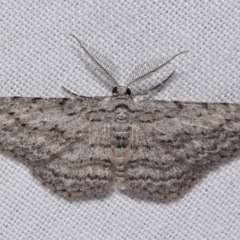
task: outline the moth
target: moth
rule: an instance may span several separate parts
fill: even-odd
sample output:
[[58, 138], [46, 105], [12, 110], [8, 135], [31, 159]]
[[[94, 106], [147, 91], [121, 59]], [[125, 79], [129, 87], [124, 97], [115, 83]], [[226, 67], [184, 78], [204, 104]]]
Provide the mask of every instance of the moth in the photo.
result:
[[129, 84], [125, 87], [118, 83], [119, 72], [116, 66], [106, 55], [82, 42], [76, 38], [82, 48], [98, 66], [102, 68], [112, 81], [114, 85], [111, 96], [93, 97], [79, 96], [73, 93], [74, 98], [52, 98], [0, 97], [0, 148], [22, 159], [30, 166], [35, 176], [56, 192], [71, 196], [86, 195], [107, 190], [115, 179], [119, 189], [143, 193], [156, 196], [160, 198], [177, 195], [188, 188], [204, 172], [213, 164], [218, 163], [222, 159], [231, 157], [240, 149], [240, 105], [224, 103], [201, 103], [170, 101], [134, 100], [134, 96], [145, 95], [159, 87], [171, 77], [174, 72], [163, 82], [154, 87], [132, 95], [129, 86], [161, 68], [181, 53], [175, 55], [164, 61], [157, 59], [141, 64], [135, 68], [129, 78]]

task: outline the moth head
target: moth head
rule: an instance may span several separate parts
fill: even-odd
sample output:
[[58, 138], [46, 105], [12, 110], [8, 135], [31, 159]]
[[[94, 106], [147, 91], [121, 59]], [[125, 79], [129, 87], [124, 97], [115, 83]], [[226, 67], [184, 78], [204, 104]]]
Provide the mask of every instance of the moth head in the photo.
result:
[[113, 96], [122, 96], [120, 95], [125, 96], [131, 96], [131, 92], [130, 88], [129, 88], [125, 86], [118, 86], [120, 85], [113, 87], [112, 92]]
[[[128, 87], [132, 84], [134, 84], [145, 78], [146, 76], [150, 75], [158, 70], [164, 66], [176, 57], [181, 54], [186, 52], [185, 50], [165, 59], [159, 58], [153, 60], [149, 62], [145, 62], [135, 67], [133, 71], [129, 76], [130, 81], [127, 86], [120, 86], [117, 80], [119, 79], [120, 75], [117, 67], [111, 59], [110, 59], [104, 54], [77, 39], [73, 34], [69, 34], [77, 40], [83, 49], [90, 57], [103, 71], [109, 78], [115, 86], [112, 90], [112, 96], [123, 98], [126, 97], [132, 97], [144, 95], [161, 86], [173, 75], [175, 71], [172, 72], [164, 81], [149, 89], [140, 92], [135, 94], [131, 94], [131, 90]], [[107, 98], [111, 96], [99, 97], [102, 98]]]

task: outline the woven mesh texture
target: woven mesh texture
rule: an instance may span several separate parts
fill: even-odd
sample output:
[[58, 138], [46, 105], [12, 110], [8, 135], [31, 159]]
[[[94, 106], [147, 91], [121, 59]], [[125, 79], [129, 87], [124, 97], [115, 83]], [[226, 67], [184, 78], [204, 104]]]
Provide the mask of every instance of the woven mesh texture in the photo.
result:
[[[156, 91], [147, 98], [156, 99], [203, 102], [229, 102], [240, 103], [240, 70], [239, 65], [240, 53], [239, 49], [240, 45], [240, 1], [128, 1], [84, 1], [32, 1], [28, 0], [22, 1], [11, 0], [0, 3], [0, 84], [0, 96], [17, 96], [65, 97], [69, 95], [61, 90], [62, 85], [79, 94], [92, 96], [101, 95], [109, 95], [113, 86], [82, 50], [76, 40], [69, 35], [71, 33], [95, 48], [107, 54], [121, 68], [121, 83], [125, 84], [131, 71], [136, 65], [153, 58], [170, 55], [187, 49], [189, 53], [180, 56], [162, 70], [138, 86], [134, 86], [133, 91], [145, 88], [164, 79], [174, 68], [177, 72], [161, 91]], [[1, 153], [0, 158], [0, 239], [29, 239], [33, 240], [58, 239], [64, 240], [77, 239], [110, 239], [205, 239], [240, 239], [240, 157], [235, 158], [227, 163], [212, 169], [204, 176], [201, 181], [180, 198], [169, 201], [158, 201], [149, 199], [129, 197], [114, 189], [104, 197], [84, 199], [77, 201], [68, 201], [52, 193], [34, 178], [27, 167], [18, 161]]]

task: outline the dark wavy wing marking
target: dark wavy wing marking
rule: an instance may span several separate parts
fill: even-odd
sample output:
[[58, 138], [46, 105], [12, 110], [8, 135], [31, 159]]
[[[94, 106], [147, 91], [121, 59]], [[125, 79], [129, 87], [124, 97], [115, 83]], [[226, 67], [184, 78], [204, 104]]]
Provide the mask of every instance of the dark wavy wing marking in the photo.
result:
[[163, 102], [161, 101], [143, 101], [139, 103], [145, 113], [133, 132], [132, 148], [127, 173], [129, 187], [137, 191], [145, 191], [150, 194], [160, 195], [164, 196], [178, 193], [187, 188], [207, 167], [218, 162], [222, 159], [232, 157], [240, 148], [240, 105], [234, 104], [199, 103]]
[[80, 195], [84, 194], [86, 195], [105, 190], [109, 185], [112, 179], [112, 166], [110, 156], [111, 156], [110, 139], [110, 131], [109, 127], [101, 122], [97, 122], [88, 126], [91, 130], [91, 134], [84, 136], [81, 140], [74, 143], [65, 151], [60, 155], [58, 157], [47, 163], [37, 165], [32, 168], [38, 176], [46, 183], [50, 185], [58, 192], [68, 193], [68, 195]]
[[[55, 190], [73, 193], [77, 192], [82, 193], [88, 193], [103, 188], [110, 180], [111, 176], [109, 146], [107, 139], [110, 139], [108, 130], [102, 121], [94, 122], [90, 122], [89, 117], [87, 113], [90, 105], [92, 110], [102, 102], [91, 99], [52, 99], [30, 98], [0, 98], [0, 148], [10, 152], [17, 156], [21, 157], [30, 164], [37, 175], [41, 177], [43, 181], [52, 185]], [[100, 151], [103, 146], [102, 152], [103, 160], [96, 156], [96, 151]], [[101, 133], [101, 137], [96, 135]], [[101, 183], [97, 183], [99, 179]]]
[[178, 158], [179, 157], [173, 155], [171, 151], [157, 142], [153, 136], [149, 133], [142, 129], [142, 126], [136, 124], [133, 129], [132, 144], [130, 154], [130, 159], [127, 167], [126, 178], [126, 182], [129, 188], [134, 191], [141, 192], [146, 192], [147, 194], [160, 195], [164, 196], [169, 194], [173, 192], [178, 192], [182, 185], [188, 185], [192, 180], [192, 172], [195, 169], [189, 169], [189, 167], [182, 163], [182, 159]]

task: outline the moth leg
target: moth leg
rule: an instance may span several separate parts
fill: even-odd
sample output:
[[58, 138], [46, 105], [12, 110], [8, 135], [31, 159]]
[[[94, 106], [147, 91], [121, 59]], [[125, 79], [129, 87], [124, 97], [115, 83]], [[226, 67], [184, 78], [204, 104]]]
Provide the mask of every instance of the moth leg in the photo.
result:
[[77, 94], [72, 92], [63, 86], [61, 88], [68, 93], [76, 97], [90, 98], [93, 98], [91, 97], [79, 95], [77, 95]]
[[100, 96], [92, 97], [80, 95], [76, 95], [78, 94], [72, 92], [63, 86], [61, 88], [68, 93], [76, 97], [85, 98], [97, 99], [101, 99], [110, 97], [112, 96]]
[[145, 95], [149, 93], [155, 89], [165, 84], [172, 76], [175, 72], [175, 69], [164, 81], [158, 84], [152, 88], [151, 88], [147, 90], [145, 90], [141, 92], [131, 96], [134, 96], [132, 97], [143, 95]]

